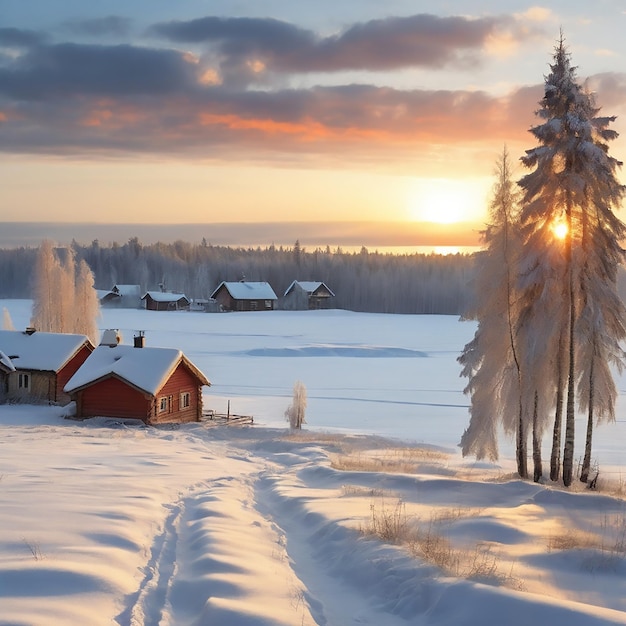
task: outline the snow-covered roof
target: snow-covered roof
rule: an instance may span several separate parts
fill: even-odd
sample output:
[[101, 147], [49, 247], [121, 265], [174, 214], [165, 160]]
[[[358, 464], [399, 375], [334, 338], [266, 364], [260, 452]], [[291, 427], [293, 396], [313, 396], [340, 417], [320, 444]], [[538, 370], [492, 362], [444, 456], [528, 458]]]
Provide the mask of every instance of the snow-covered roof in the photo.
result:
[[182, 360], [196, 375], [203, 385], [211, 385], [203, 373], [185, 357], [181, 351], [173, 348], [148, 347], [138, 348], [128, 345], [118, 345], [113, 347], [105, 346], [98, 346], [87, 359], [65, 386], [64, 391], [70, 393], [101, 379], [115, 376], [148, 393], [156, 395]]
[[333, 296], [335, 295], [332, 291], [324, 282], [320, 281], [300, 281], [294, 280], [286, 290], [284, 295], [286, 295], [293, 289], [296, 284], [309, 294], [313, 293], [322, 286]]
[[1, 351], [0, 352], [0, 365], [4, 366], [6, 368], [10, 371], [15, 371], [15, 368], [12, 363], [8, 356]]
[[276, 300], [277, 296], [268, 282], [229, 282], [223, 281], [214, 291], [211, 295], [212, 299], [222, 286], [226, 287], [232, 298], [238, 300]]
[[101, 300], [107, 296], [111, 295], [112, 296], [116, 296], [117, 298], [117, 294], [114, 293], [109, 290], [96, 289], [97, 297]]
[[117, 293], [122, 296], [126, 296], [139, 297], [140, 293], [140, 285], [128, 284], [117, 284], [110, 290]]
[[91, 345], [88, 338], [83, 335], [41, 332], [37, 331], [31, 334], [20, 331], [14, 331], [0, 330], [0, 350], [8, 357], [15, 368], [22, 370], [33, 370], [58, 372], [79, 350], [85, 344]]
[[149, 295], [153, 301], [158, 302], [177, 302], [182, 299], [188, 300], [184, 294], [178, 293], [155, 291], [147, 291], [145, 295], [140, 299], [144, 300]]

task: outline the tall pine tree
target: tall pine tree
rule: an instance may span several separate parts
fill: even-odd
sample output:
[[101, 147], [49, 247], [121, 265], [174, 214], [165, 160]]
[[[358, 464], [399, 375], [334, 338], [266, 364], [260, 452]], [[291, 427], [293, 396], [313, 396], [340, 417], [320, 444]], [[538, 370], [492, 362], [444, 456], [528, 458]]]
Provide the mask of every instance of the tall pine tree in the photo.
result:
[[[590, 424], [593, 425], [593, 408], [601, 409], [601, 414], [611, 417], [615, 398], [607, 379], [610, 375], [609, 363], [621, 363], [623, 358], [617, 347], [624, 334], [624, 311], [616, 291], [617, 268], [623, 257], [619, 242], [624, 234], [624, 224], [613, 214], [624, 194], [624, 187], [617, 182], [616, 171], [621, 164], [608, 154], [607, 143], [617, 135], [607, 127], [614, 118], [599, 118], [591, 96], [579, 84], [562, 36], [556, 47], [550, 73], [546, 78], [544, 95], [537, 114], [543, 122], [530, 129], [539, 145], [527, 152], [522, 161], [532, 171], [520, 180], [524, 193], [521, 217], [525, 235], [524, 254], [535, 258], [535, 282], [528, 281], [526, 296], [542, 293], [555, 300], [562, 298], [563, 308], [554, 312], [562, 327], [556, 355], [564, 357], [565, 363], [556, 362], [557, 399], [566, 383], [566, 418], [563, 457], [563, 481], [566, 486], [571, 484], [573, 475], [576, 391], [584, 407], [590, 410]], [[550, 231], [560, 219], [567, 225], [562, 266], [549, 243]], [[609, 393], [600, 403], [593, 390], [598, 383]], [[560, 275], [565, 288], [560, 291], [553, 280]], [[536, 333], [544, 332], [538, 325]]]

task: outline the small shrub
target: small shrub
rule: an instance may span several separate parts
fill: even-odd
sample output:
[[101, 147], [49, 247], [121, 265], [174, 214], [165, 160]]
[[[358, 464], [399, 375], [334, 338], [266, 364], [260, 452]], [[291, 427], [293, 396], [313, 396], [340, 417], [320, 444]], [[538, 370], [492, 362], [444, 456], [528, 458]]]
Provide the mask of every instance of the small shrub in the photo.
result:
[[293, 400], [291, 405], [285, 410], [285, 416], [290, 425], [290, 429], [301, 429], [303, 423], [305, 423], [305, 412], [307, 404], [307, 395], [305, 385], [300, 381], [296, 381], [293, 388]]
[[25, 545], [29, 550], [31, 554], [35, 561], [42, 560], [44, 557], [40, 547], [39, 543], [30, 541], [25, 538], [21, 539]]
[[377, 508], [375, 504], [370, 504], [370, 516], [369, 523], [365, 530], [366, 534], [373, 535], [387, 542], [396, 544], [405, 543], [412, 538], [410, 534], [411, 530], [408, 521], [405, 504], [402, 500], [398, 500], [395, 505], [391, 507], [385, 506], [384, 500], [381, 507]]

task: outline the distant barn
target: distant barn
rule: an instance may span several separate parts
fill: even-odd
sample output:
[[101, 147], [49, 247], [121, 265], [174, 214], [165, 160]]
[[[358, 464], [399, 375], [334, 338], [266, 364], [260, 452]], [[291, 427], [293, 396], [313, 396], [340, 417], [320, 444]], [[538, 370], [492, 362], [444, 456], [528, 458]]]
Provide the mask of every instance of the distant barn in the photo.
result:
[[39, 332], [32, 328], [23, 331], [0, 330], [0, 402], [68, 404], [70, 397], [63, 391], [64, 386], [93, 351], [94, 347], [85, 335]]
[[130, 284], [116, 284], [108, 291], [98, 291], [101, 306], [111, 306], [127, 308], [139, 308], [141, 304], [141, 294], [140, 285]]
[[335, 295], [325, 283], [320, 281], [300, 281], [294, 280], [285, 292], [281, 304], [282, 308], [288, 310], [309, 310], [326, 309], [330, 308], [331, 300]]
[[135, 337], [135, 346], [123, 345], [99, 345], [65, 386], [65, 390], [76, 402], [76, 416], [80, 418], [100, 416], [139, 419], [149, 424], [173, 423], [199, 421], [202, 415], [202, 386], [211, 384], [204, 375], [180, 350], [168, 348], [144, 347], [143, 337]]
[[223, 282], [212, 292], [211, 297], [217, 301], [223, 310], [228, 311], [250, 311], [273, 310], [277, 297], [271, 286], [266, 282], [252, 282], [240, 281], [238, 282]]
[[158, 291], [148, 291], [141, 299], [145, 304], [145, 308], [148, 310], [161, 311], [166, 311], [185, 310], [189, 309], [190, 301], [184, 294]]

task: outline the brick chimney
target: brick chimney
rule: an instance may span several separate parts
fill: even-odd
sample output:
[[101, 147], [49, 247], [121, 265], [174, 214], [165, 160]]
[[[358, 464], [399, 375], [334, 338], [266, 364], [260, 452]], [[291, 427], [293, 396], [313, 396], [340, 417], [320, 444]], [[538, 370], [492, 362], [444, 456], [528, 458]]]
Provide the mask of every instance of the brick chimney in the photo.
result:
[[143, 348], [145, 345], [145, 336], [144, 331], [137, 331], [137, 333], [134, 337], [134, 347], [137, 348]]

